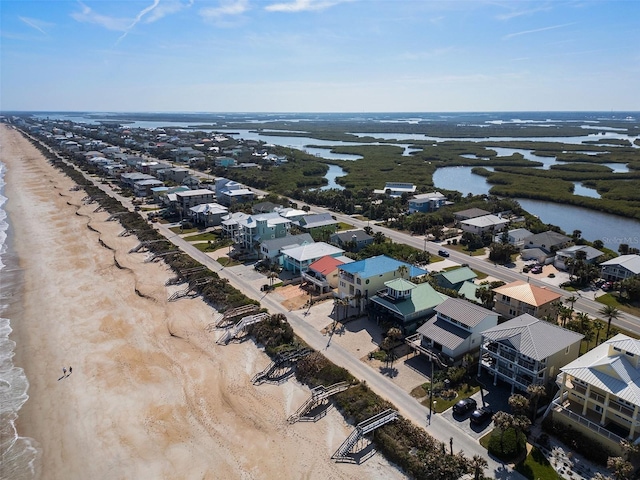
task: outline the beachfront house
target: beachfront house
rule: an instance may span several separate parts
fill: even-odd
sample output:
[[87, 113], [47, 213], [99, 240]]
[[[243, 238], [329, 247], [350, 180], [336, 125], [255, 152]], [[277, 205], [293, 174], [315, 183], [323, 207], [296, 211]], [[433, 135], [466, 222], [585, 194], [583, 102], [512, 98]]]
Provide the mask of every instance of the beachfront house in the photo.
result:
[[483, 331], [480, 349], [480, 361], [478, 367], [478, 377], [483, 370], [493, 377], [494, 386], [500, 380], [510, 385], [512, 394], [515, 390], [525, 391], [529, 385], [536, 384], [547, 386], [555, 377], [562, 367], [578, 358], [580, 345], [583, 335], [577, 333], [527, 314], [523, 314], [508, 321]]
[[385, 255], [379, 255], [338, 267], [340, 280], [338, 290], [338, 298], [349, 298], [352, 306], [360, 306], [368, 304], [368, 299], [382, 289], [386, 289], [385, 282], [398, 278], [404, 278], [409, 279], [425, 275], [427, 271], [410, 264], [392, 258]]
[[222, 225], [225, 236], [232, 239], [238, 248], [252, 252], [257, 249], [258, 245], [265, 241], [288, 236], [290, 228], [291, 222], [275, 212], [255, 215], [241, 212], [235, 212], [230, 214], [222, 220]]
[[553, 419], [569, 426], [589, 437], [595, 439], [612, 451], [620, 453], [620, 442], [625, 439], [632, 442], [640, 442], [640, 341], [623, 334], [618, 334], [576, 359], [562, 366], [556, 380], [559, 389], [547, 412], [552, 414]]
[[375, 295], [370, 298], [369, 309], [369, 318], [380, 324], [394, 323], [405, 334], [413, 333], [426, 319], [433, 315], [435, 308], [450, 297], [436, 291], [428, 282], [417, 284], [400, 277], [384, 282], [384, 288], [377, 291]]
[[296, 273], [306, 272], [311, 264], [326, 256], [335, 257], [340, 257], [345, 251], [341, 249], [323, 242], [315, 242], [315, 243], [289, 248], [282, 250], [282, 265], [284, 269]]
[[308, 285], [312, 286], [313, 290], [321, 294], [337, 288], [339, 280], [338, 267], [347, 263], [353, 262], [353, 260], [343, 256], [333, 257], [327, 255], [315, 261], [309, 265], [307, 271], [301, 273], [302, 280]]
[[288, 235], [278, 238], [263, 240], [260, 244], [260, 255], [261, 259], [269, 261], [271, 263], [276, 263], [282, 266], [282, 252], [289, 248], [314, 243], [313, 239], [309, 234], [305, 233], [304, 234], [292, 235]]
[[189, 209], [189, 216], [193, 219], [194, 223], [208, 227], [218, 226], [221, 225], [222, 218], [228, 214], [228, 209], [225, 207], [216, 203], [207, 203], [194, 206]]
[[176, 198], [178, 205], [177, 205], [185, 215], [191, 207], [202, 204], [211, 203], [215, 203], [215, 194], [213, 191], [206, 189], [199, 189], [195, 190], [176, 191]]
[[418, 328], [415, 335], [406, 339], [409, 346], [431, 358], [437, 357], [443, 362], [449, 365], [461, 363], [463, 357], [467, 354], [478, 356], [482, 336], [481, 332], [497, 325], [499, 317], [497, 313], [465, 300], [456, 298], [449, 298], [435, 307], [435, 315]]

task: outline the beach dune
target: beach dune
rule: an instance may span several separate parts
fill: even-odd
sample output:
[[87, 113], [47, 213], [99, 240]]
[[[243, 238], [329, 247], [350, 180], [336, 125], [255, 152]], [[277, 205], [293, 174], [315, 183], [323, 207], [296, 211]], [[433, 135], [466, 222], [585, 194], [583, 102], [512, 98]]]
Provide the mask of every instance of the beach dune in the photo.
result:
[[40, 446], [39, 477], [45, 479], [193, 479], [404, 478], [402, 474], [378, 455], [361, 465], [335, 463], [329, 458], [352, 429], [335, 410], [316, 423], [287, 424], [286, 419], [310, 395], [308, 390], [293, 380], [281, 385], [251, 385], [250, 378], [270, 362], [252, 341], [221, 346], [215, 343], [217, 333], [205, 331], [215, 312], [198, 298], [167, 302], [172, 289], [163, 284], [172, 275], [163, 262], [144, 263], [144, 255], [126, 253], [139, 242], [132, 236], [119, 237], [123, 227], [117, 222], [107, 222], [108, 212], [95, 212], [97, 204], [83, 204], [84, 191], [71, 191], [74, 183], [56, 169], [18, 132], [5, 125], [0, 126], [0, 160], [7, 165], [6, 194], [13, 241], [24, 277], [20, 299], [9, 312], [16, 346], [15, 364], [24, 368], [30, 384], [28, 401], [19, 413], [18, 433], [36, 440]]

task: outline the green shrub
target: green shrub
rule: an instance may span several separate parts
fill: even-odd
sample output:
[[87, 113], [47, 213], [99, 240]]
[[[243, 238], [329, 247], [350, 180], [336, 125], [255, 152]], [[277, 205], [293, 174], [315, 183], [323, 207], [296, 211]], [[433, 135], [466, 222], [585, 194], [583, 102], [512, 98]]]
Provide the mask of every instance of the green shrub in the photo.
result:
[[490, 454], [494, 455], [504, 461], [510, 461], [517, 457], [526, 447], [526, 436], [521, 432], [516, 431], [514, 428], [510, 428], [503, 432], [500, 429], [496, 428], [492, 432], [488, 450]]

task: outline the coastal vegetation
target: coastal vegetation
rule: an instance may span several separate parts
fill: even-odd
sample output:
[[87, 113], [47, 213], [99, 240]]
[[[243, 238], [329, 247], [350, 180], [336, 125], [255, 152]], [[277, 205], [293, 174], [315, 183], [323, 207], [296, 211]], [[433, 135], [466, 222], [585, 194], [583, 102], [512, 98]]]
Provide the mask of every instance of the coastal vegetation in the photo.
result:
[[[472, 462], [461, 453], [447, 453], [445, 444], [434, 439], [423, 430], [400, 416], [397, 420], [376, 430], [373, 439], [379, 451], [411, 476], [420, 479], [436, 478], [453, 480], [472, 470]], [[75, 181], [78, 189], [84, 189], [87, 194], [84, 202], [97, 204], [97, 209], [103, 209], [116, 218], [127, 232], [136, 236], [152, 254], [161, 255], [163, 259], [178, 276], [201, 265], [185, 253], [179, 251], [157, 231], [137, 212], [130, 212], [122, 204], [94, 185], [69, 161], [78, 160], [67, 154], [67, 161], [37, 141], [31, 142], [41, 151], [49, 161]], [[345, 380], [355, 385], [348, 390], [336, 395], [336, 404], [346, 417], [356, 423], [393, 406], [373, 392], [364, 383], [356, 382], [347, 371], [334, 365], [316, 351], [313, 358], [301, 366], [301, 380], [311, 386]], [[227, 280], [220, 278], [214, 271], [204, 268], [188, 276], [189, 285], [208, 303], [221, 312], [239, 306], [259, 303], [231, 286]], [[273, 356], [305, 345], [295, 334], [283, 314], [270, 315], [268, 320], [250, 326], [248, 330], [267, 353]]]

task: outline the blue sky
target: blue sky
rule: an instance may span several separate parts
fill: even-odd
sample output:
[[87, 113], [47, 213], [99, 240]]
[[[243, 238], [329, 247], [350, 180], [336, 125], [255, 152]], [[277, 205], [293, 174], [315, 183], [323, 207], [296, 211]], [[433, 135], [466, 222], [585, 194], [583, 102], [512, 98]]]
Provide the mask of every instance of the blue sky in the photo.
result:
[[385, 112], [569, 110], [640, 110], [640, 1], [555, 0], [549, 1], [505, 0], [152, 0], [136, 1], [1, 0], [0, 103], [1, 110], [260, 112]]

